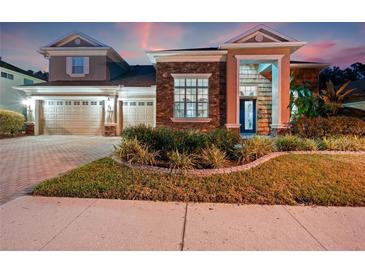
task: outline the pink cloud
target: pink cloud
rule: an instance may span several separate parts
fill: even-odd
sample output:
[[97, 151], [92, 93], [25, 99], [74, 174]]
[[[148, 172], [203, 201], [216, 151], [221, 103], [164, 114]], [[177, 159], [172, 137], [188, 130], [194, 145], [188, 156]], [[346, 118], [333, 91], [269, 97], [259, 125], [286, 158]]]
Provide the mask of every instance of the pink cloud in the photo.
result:
[[[305, 60], [309, 60], [309, 59], [313, 60], [315, 58], [320, 58], [319, 56], [327, 55], [330, 52], [336, 47], [336, 42], [331, 40], [324, 40], [313, 43], [310, 43], [306, 45], [297, 51], [296, 55]], [[323, 59], [322, 56], [321, 59]]]
[[260, 24], [262, 24], [274, 29], [284, 25], [285, 23], [276, 22], [266, 23], [262, 23], [252, 22], [250, 23], [241, 23], [233, 30], [227, 33], [221, 34], [207, 42], [210, 44], [217, 44], [222, 43], [234, 37], [239, 35]]
[[[163, 23], [154, 23], [147, 22], [143, 23], [116, 23], [117, 29], [127, 34], [130, 38], [131, 43], [135, 48], [135, 43], [137, 43], [141, 50], [150, 50], [158, 48], [160, 49], [167, 48], [173, 46], [178, 46], [185, 33], [185, 29], [181, 26], [176, 24], [171, 23], [167, 24]], [[124, 48], [130, 46], [127, 44], [122, 45]]]

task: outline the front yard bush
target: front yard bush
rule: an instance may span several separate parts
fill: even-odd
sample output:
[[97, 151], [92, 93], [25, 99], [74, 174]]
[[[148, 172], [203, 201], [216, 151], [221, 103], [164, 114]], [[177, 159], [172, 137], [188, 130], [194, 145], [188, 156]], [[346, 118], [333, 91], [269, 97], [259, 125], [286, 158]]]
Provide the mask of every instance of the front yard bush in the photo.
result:
[[361, 136], [365, 136], [365, 121], [357, 118], [352, 117], [340, 116], [332, 116], [330, 117], [318, 117], [312, 118], [302, 117], [295, 121], [292, 127], [292, 133], [306, 138], [319, 138], [333, 136], [344, 135]]
[[235, 146], [239, 143], [240, 135], [229, 132], [225, 129], [218, 129], [208, 133], [206, 133], [195, 130], [188, 129], [184, 130], [178, 130], [170, 128], [152, 128], [141, 125], [141, 126], [132, 127], [124, 129], [121, 136], [126, 139], [132, 139], [136, 138], [140, 143], [147, 146], [154, 151], [159, 151], [159, 160], [168, 160], [168, 152], [172, 151], [176, 151], [188, 153], [197, 153], [202, 149], [207, 148], [214, 144], [216, 146], [222, 151], [226, 153], [231, 158], [233, 158], [235, 154]]
[[217, 146], [220, 150], [225, 152], [228, 158], [234, 160], [236, 159], [236, 150], [237, 144], [239, 144], [241, 140], [241, 138], [239, 134], [231, 131], [229, 131], [223, 128], [220, 128], [208, 133], [208, 138], [209, 144]]
[[278, 136], [276, 139], [275, 137], [274, 145], [276, 150], [281, 151], [310, 151], [317, 150], [317, 144], [315, 140], [303, 138], [293, 135], [286, 135], [282, 136]]
[[244, 140], [241, 142], [241, 146], [238, 152], [238, 157], [239, 163], [247, 163], [253, 161], [270, 153], [273, 151], [273, 142], [271, 139], [262, 137], [255, 137], [248, 139]]
[[17, 112], [7, 110], [3, 109], [0, 109], [0, 134], [8, 135], [12, 135], [17, 133], [21, 131], [24, 125], [25, 119], [23, 115]]
[[202, 150], [200, 155], [199, 158], [199, 163], [202, 167], [207, 168], [220, 168], [224, 167], [227, 161], [226, 160], [226, 153], [220, 150], [217, 146], [213, 145], [210, 147], [206, 148]]
[[132, 163], [145, 164], [150, 165], [154, 165], [156, 162], [155, 157], [156, 159], [157, 153], [158, 152], [150, 152], [147, 146], [145, 145], [140, 144], [140, 142], [135, 138], [133, 139], [123, 139], [120, 144], [116, 149], [114, 153], [118, 157], [123, 160]]
[[359, 138], [355, 136], [343, 136], [339, 137], [324, 137], [319, 143], [319, 145], [320, 149], [324, 150], [345, 151], [356, 151], [365, 150], [365, 138]]
[[168, 152], [169, 165], [171, 169], [175, 169], [186, 170], [191, 169], [195, 167], [196, 159], [195, 155], [186, 153], [187, 152], [180, 152], [177, 150], [173, 151]]

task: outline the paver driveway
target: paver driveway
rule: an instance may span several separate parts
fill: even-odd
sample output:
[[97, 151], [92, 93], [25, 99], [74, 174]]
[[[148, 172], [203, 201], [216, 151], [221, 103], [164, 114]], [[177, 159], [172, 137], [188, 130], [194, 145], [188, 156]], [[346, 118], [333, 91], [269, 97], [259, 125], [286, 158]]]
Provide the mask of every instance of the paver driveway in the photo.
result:
[[61, 173], [65, 172], [78, 166], [105, 156], [111, 153], [113, 145], [118, 143], [118, 137], [87, 136], [33, 136], [29, 137], [24, 137], [0, 140], [0, 205], [22, 194], [30, 192], [33, 186], [46, 179], [54, 177]]

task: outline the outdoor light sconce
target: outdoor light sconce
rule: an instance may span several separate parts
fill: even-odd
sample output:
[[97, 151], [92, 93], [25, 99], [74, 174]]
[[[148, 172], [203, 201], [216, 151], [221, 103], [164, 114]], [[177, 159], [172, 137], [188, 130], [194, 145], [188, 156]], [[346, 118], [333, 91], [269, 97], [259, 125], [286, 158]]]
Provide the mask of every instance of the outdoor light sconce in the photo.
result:
[[23, 105], [27, 106], [26, 107], [27, 115], [26, 114], [27, 122], [33, 122], [34, 119], [33, 118], [32, 103], [33, 105], [34, 100], [30, 98], [29, 98], [22, 100]]
[[113, 123], [113, 114], [114, 112], [112, 108], [112, 102], [108, 96], [106, 103], [107, 113], [107, 121], [105, 122], [109, 123]]

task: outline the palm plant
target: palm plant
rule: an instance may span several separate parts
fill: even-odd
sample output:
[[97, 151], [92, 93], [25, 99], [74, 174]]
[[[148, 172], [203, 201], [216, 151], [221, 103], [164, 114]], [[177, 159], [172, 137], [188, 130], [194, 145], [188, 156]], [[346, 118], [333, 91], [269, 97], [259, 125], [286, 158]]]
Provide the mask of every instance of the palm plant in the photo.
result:
[[308, 85], [304, 84], [300, 85], [295, 84], [294, 75], [292, 75], [290, 81], [290, 106], [292, 116], [292, 120], [305, 116], [306, 117], [317, 117], [319, 114], [319, 101], [317, 96], [314, 96]]
[[322, 94], [320, 94], [320, 97], [323, 101], [326, 109], [333, 115], [335, 115], [338, 111], [344, 107], [343, 104], [345, 100], [345, 99], [349, 98], [350, 93], [356, 89], [354, 88], [345, 90], [350, 81], [348, 81], [343, 84], [336, 90], [332, 81], [327, 81], [326, 84], [326, 88], [325, 90], [321, 90]]

